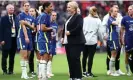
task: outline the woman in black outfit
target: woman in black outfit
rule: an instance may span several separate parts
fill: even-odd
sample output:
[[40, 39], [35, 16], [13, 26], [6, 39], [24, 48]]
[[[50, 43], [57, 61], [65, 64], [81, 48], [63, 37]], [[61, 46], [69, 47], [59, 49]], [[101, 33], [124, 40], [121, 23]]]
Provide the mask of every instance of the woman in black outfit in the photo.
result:
[[85, 43], [86, 42], [85, 39], [82, 28], [83, 28], [83, 19], [81, 15], [77, 13], [78, 4], [75, 2], [69, 2], [67, 5], [67, 10], [70, 15], [70, 16], [67, 20], [65, 24], [65, 26], [63, 32], [62, 40], [61, 40], [62, 42], [65, 46], [67, 59], [69, 68], [70, 76], [70, 80], [81, 80], [82, 78], [81, 64], [80, 61], [80, 54]]

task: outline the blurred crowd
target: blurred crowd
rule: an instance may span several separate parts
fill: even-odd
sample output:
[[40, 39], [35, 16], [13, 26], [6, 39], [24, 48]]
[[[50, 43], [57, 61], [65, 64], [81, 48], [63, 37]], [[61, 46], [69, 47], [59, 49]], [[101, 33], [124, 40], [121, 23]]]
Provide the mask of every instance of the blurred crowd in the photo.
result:
[[[125, 1], [120, 0], [116, 1], [77, 1], [80, 6], [81, 12], [84, 18], [88, 13], [88, 11], [89, 7], [94, 5], [98, 8], [98, 12], [101, 19], [102, 19], [105, 14], [109, 11], [110, 7], [111, 6], [115, 3], [117, 3], [119, 5], [120, 9], [121, 12], [123, 16], [126, 14], [128, 5], [133, 4], [133, 1]], [[53, 5], [56, 6], [53, 8], [55, 8], [54, 10], [58, 13], [58, 17], [57, 21], [59, 25], [63, 25], [65, 20], [67, 16], [66, 11], [66, 4], [70, 1], [52, 1]], [[1, 14], [0, 16], [3, 16], [5, 12], [5, 8], [8, 3], [11, 3], [15, 5], [15, 12], [17, 15], [20, 11], [21, 13], [22, 3], [24, 2], [20, 1], [12, 1], [8, 0], [10, 1], [0, 1], [0, 14]], [[30, 4], [31, 2], [31, 7], [37, 8], [38, 10], [38, 6], [45, 2], [46, 1], [41, 0], [43, 1], [39, 0], [41, 1], [31, 1], [29, 0]]]
[[[103, 19], [103, 15], [104, 17], [108, 12], [110, 8], [114, 3], [119, 5], [120, 11], [122, 15], [123, 16], [127, 14], [127, 9], [130, 4], [133, 4], [133, 1], [125, 1], [119, 0], [117, 1], [77, 1], [79, 5], [81, 12], [82, 16], [84, 17], [88, 15], [88, 11], [89, 7], [93, 6], [94, 5], [96, 6], [98, 10], [98, 14], [101, 20]], [[58, 31], [58, 40], [60, 40], [63, 27], [66, 20], [69, 15], [67, 15], [66, 10], [66, 6], [69, 1], [50, 1], [53, 3], [54, 9], [57, 13], [57, 22], [59, 26]], [[20, 1], [6, 1], [2, 0], [4, 1], [0, 1], [0, 17], [5, 15], [6, 13], [6, 5], [10, 3], [15, 5], [15, 14], [19, 14], [22, 10], [22, 3], [24, 2]], [[42, 0], [38, 1], [34, 1], [30, 0], [32, 1], [29, 0], [30, 4], [31, 2], [31, 7], [38, 9], [39, 6], [45, 2], [45, 1]], [[99, 46], [98, 48], [100, 48]]]

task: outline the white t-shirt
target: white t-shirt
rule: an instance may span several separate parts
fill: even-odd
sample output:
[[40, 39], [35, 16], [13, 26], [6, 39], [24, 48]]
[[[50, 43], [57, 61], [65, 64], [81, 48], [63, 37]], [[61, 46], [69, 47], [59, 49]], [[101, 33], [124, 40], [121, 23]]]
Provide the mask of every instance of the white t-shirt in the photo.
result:
[[65, 34], [67, 30], [67, 25], [70, 20], [73, 16], [72, 16], [66, 21], [65, 26], [65, 31], [64, 36], [64, 40], [63, 44], [67, 44], [68, 43], [67, 39], [67, 35]]

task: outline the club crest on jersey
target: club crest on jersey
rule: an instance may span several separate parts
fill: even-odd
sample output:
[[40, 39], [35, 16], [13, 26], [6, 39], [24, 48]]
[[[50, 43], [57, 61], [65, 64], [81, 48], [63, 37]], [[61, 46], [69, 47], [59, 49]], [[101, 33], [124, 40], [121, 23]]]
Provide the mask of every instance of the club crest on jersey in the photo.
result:
[[133, 22], [133, 20], [129, 21], [132, 22]]
[[26, 19], [24, 20], [31, 21], [33, 20], [29, 18], [25, 18]]
[[52, 28], [56, 29], [58, 27], [56, 26], [52, 26]]
[[129, 31], [133, 31], [133, 24], [131, 24], [130, 23], [129, 28], [130, 26]]
[[25, 48], [25, 45], [23, 45], [23, 48]]

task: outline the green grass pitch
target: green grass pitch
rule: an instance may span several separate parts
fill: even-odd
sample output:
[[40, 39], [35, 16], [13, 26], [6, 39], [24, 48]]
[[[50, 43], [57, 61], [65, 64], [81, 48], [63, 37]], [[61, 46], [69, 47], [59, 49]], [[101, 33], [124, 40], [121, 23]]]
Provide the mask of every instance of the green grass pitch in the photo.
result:
[[[131, 76], [125, 76], [127, 75], [123, 76], [116, 77], [108, 76], [106, 74], [106, 54], [104, 53], [99, 53], [101, 54], [96, 54], [94, 59], [93, 68], [92, 72], [99, 77], [93, 78], [83, 78], [83, 80], [133, 80], [133, 77]], [[67, 80], [69, 79], [68, 72], [68, 67], [66, 57], [66, 55], [61, 55], [57, 54], [59, 55], [54, 56], [53, 63], [53, 72], [55, 75], [55, 76], [47, 80]], [[15, 59], [15, 63], [14, 70], [15, 74], [13, 75], [2, 75], [2, 70], [0, 70], [0, 80], [25, 80], [20, 78], [21, 74], [21, 70], [19, 62], [20, 60], [20, 55], [18, 54], [16, 54]], [[121, 55], [121, 61], [120, 66], [122, 71], [125, 72], [126, 72], [125, 68], [124, 55]], [[27, 79], [30, 80], [37, 80], [36, 76], [35, 78], [31, 79]], [[1, 63], [1, 58], [0, 60]], [[36, 67], [36, 62], [35, 65]], [[0, 56], [1, 57], [1, 53]]]

